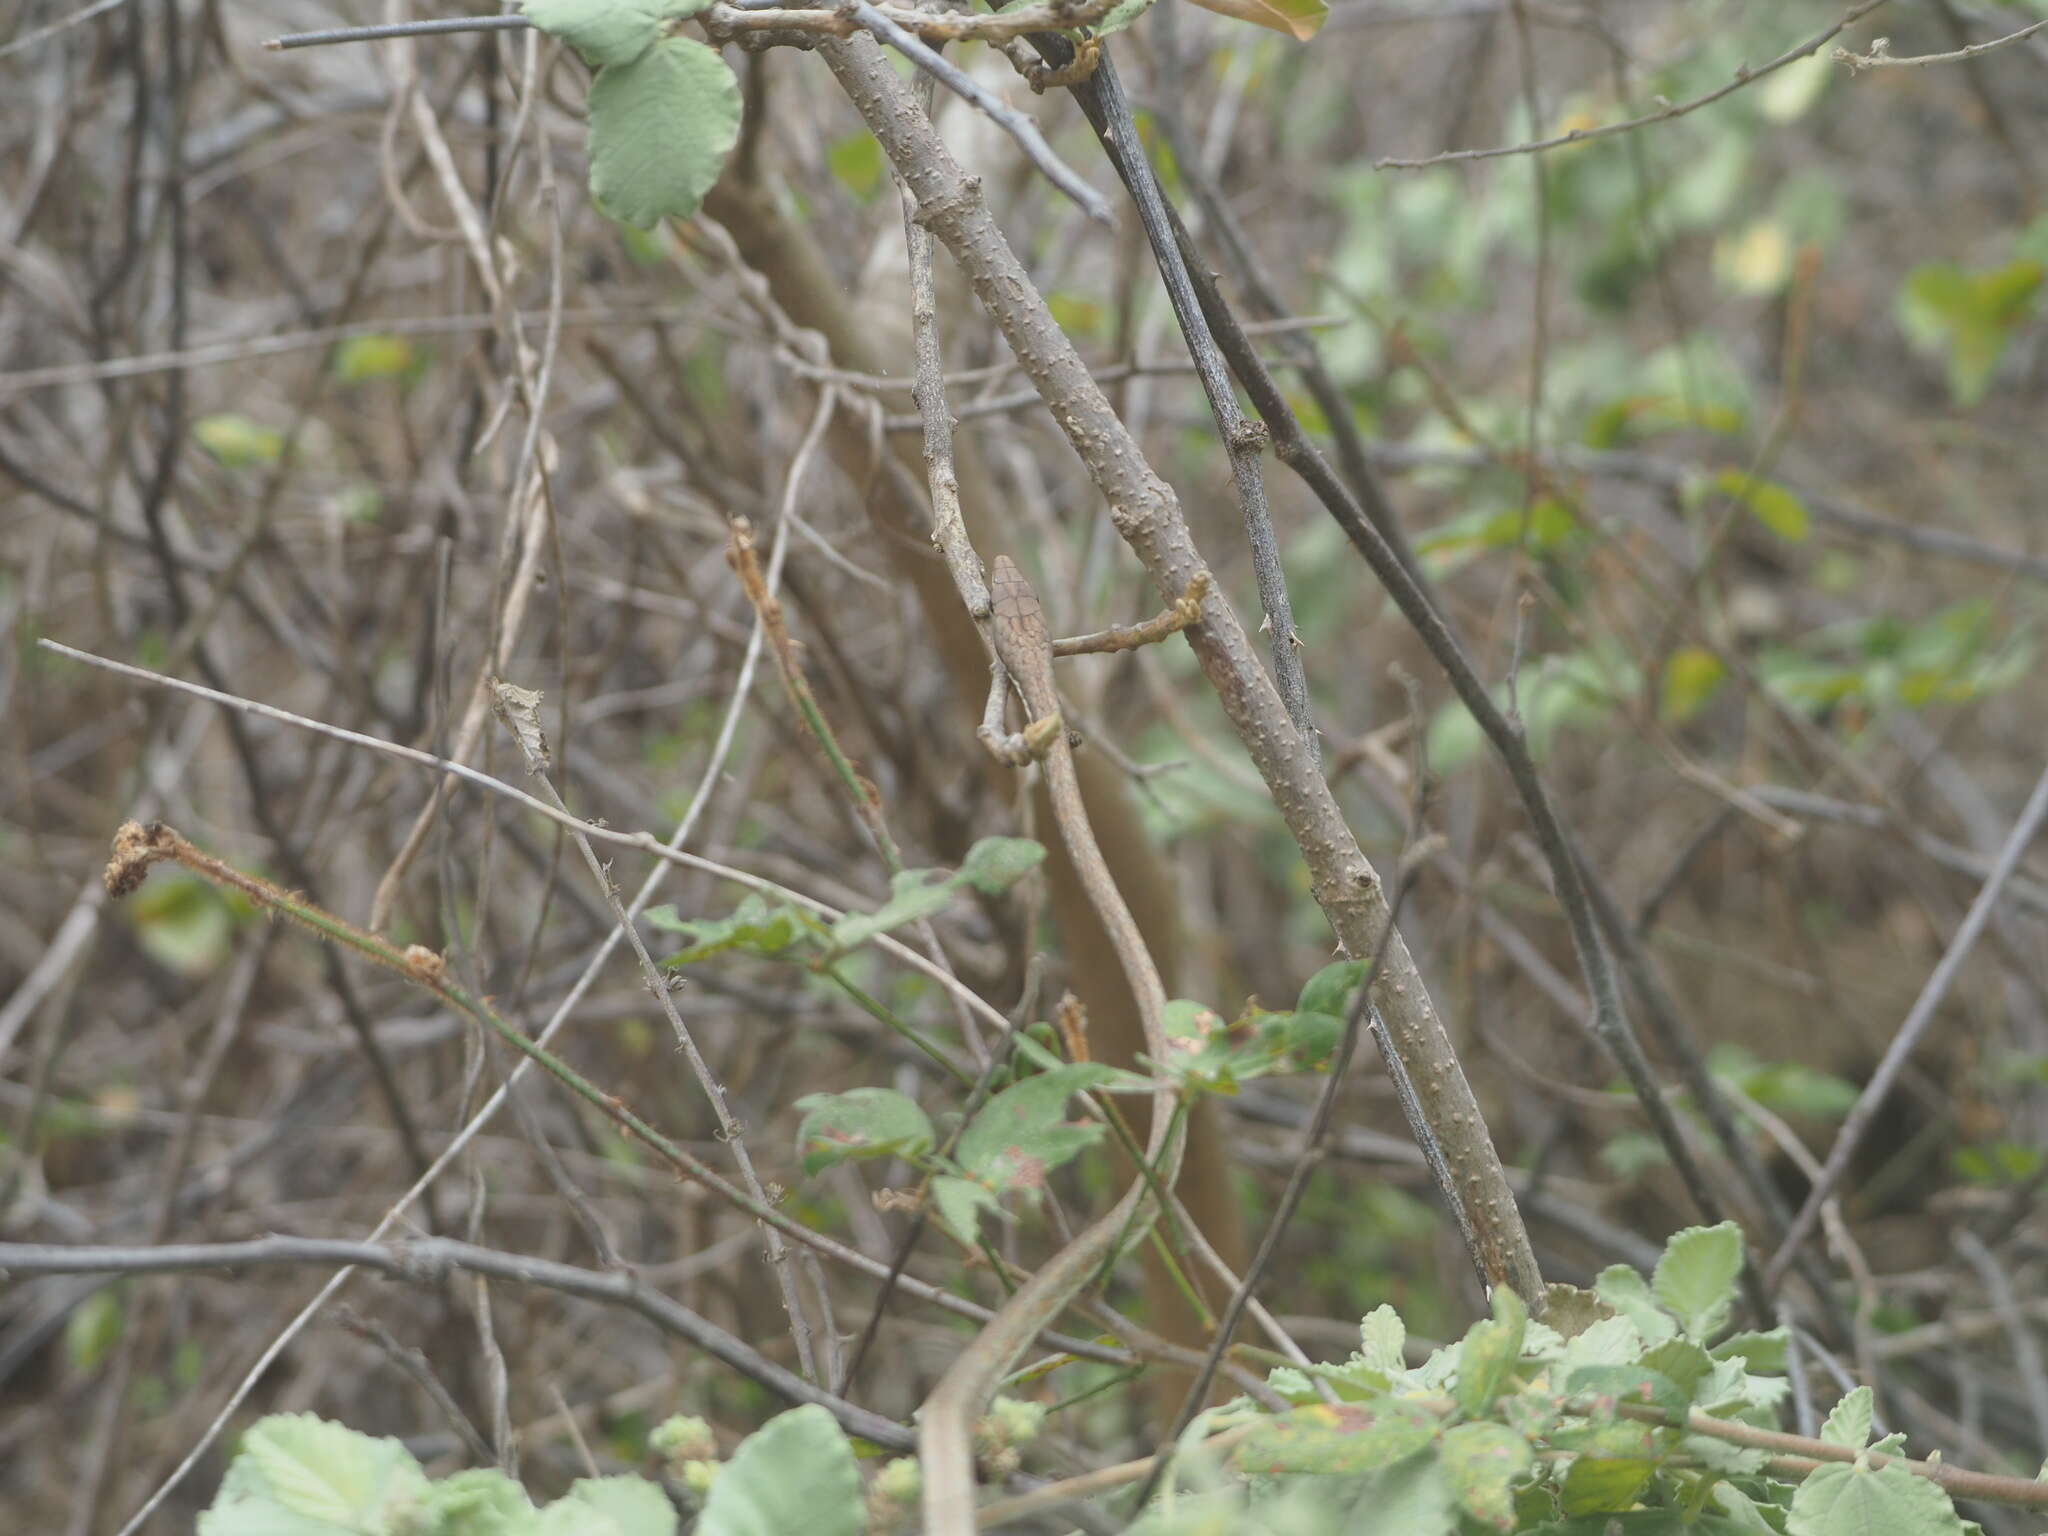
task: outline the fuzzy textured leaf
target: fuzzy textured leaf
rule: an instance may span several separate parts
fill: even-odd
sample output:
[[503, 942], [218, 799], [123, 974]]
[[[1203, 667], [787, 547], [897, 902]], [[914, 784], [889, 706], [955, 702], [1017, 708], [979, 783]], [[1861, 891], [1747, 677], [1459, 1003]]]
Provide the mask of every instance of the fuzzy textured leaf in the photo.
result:
[[1852, 1389], [1830, 1412], [1820, 1431], [1820, 1438], [1825, 1442], [1861, 1450], [1869, 1444], [1874, 1421], [1874, 1393], [1868, 1385]]
[[1668, 1242], [1653, 1275], [1651, 1289], [1656, 1301], [1678, 1319], [1687, 1336], [1703, 1344], [1725, 1328], [1733, 1306], [1735, 1285], [1744, 1261], [1740, 1229], [1730, 1221], [1711, 1227], [1692, 1227], [1675, 1234]]
[[746, 1439], [725, 1464], [712, 1485], [694, 1530], [698, 1536], [859, 1536], [866, 1526], [862, 1483], [848, 1438], [827, 1410], [812, 1403], [781, 1414]]
[[1504, 1285], [1495, 1288], [1493, 1299], [1494, 1316], [1471, 1327], [1460, 1346], [1455, 1398], [1460, 1409], [1469, 1417], [1487, 1413], [1519, 1359], [1528, 1319], [1526, 1306], [1512, 1289]]
[[711, 0], [522, 0], [522, 9], [536, 28], [572, 47], [592, 70], [634, 62], [654, 45], [668, 20], [686, 18], [706, 8]]
[[420, 1504], [420, 1524], [440, 1536], [539, 1536], [541, 1517], [522, 1487], [497, 1468], [473, 1468], [459, 1471], [432, 1485]]
[[[634, 1476], [618, 1476], [578, 1480], [565, 1495], [540, 1512], [537, 1536], [674, 1536], [678, 1523], [674, 1509], [657, 1485]], [[708, 1529], [701, 1519], [697, 1529]]]
[[1360, 1323], [1361, 1345], [1360, 1354], [1364, 1363], [1373, 1369], [1390, 1373], [1401, 1370], [1405, 1362], [1406, 1325], [1393, 1306], [1383, 1303], [1366, 1316]]
[[387, 1505], [425, 1493], [427, 1481], [417, 1462], [398, 1440], [373, 1438], [307, 1414], [285, 1414], [261, 1419], [244, 1437], [214, 1506], [199, 1518], [199, 1536], [249, 1536], [266, 1529], [284, 1536], [310, 1536], [317, 1532], [352, 1533], [382, 1530]]
[[1965, 1529], [1945, 1489], [1892, 1463], [1879, 1468], [1860, 1462], [1830, 1464], [1816, 1471], [1800, 1485], [1794, 1497], [1787, 1523], [1788, 1536], [1961, 1536]]
[[598, 71], [588, 97], [589, 176], [593, 198], [601, 211], [625, 224], [648, 230], [663, 218], [692, 216], [721, 172], [738, 136], [742, 100], [736, 78], [716, 51], [689, 38], [662, 39], [630, 62], [610, 64]]

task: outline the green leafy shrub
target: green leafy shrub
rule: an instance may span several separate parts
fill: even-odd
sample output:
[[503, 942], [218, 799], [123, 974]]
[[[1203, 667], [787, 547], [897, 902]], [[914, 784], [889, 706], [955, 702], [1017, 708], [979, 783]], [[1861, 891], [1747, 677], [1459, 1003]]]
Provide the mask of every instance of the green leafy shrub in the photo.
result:
[[[1538, 1536], [1959, 1536], [1971, 1530], [1927, 1465], [1902, 1461], [1898, 1434], [1872, 1441], [1874, 1400], [1866, 1386], [1841, 1399], [1814, 1442], [1775, 1433], [1785, 1397], [1786, 1331], [1729, 1332], [1743, 1258], [1741, 1233], [1730, 1223], [1675, 1234], [1649, 1278], [1620, 1265], [1602, 1273], [1591, 1291], [1552, 1286], [1542, 1322], [1508, 1289], [1496, 1290], [1492, 1316], [1411, 1367], [1404, 1321], [1385, 1305], [1362, 1320], [1359, 1349], [1344, 1363], [1274, 1369], [1266, 1383], [1286, 1406], [1278, 1411], [1243, 1398], [1202, 1415], [1186, 1434], [1157, 1498], [1128, 1528], [1148, 1536], [1472, 1535], [1496, 1531]], [[679, 1517], [657, 1484], [630, 1477], [587, 1479], [544, 1508], [498, 1471], [470, 1470], [433, 1482], [403, 1446], [298, 1414], [263, 1419], [246, 1436], [199, 1536], [670, 1536]], [[900, 1528], [918, 1493], [914, 1463], [887, 1462], [865, 1489], [854, 1447], [827, 1410], [811, 1404], [775, 1417], [720, 1464], [707, 1424], [676, 1418], [655, 1429], [649, 1445], [703, 1501], [694, 1530], [704, 1536], [852, 1536]], [[1016, 1470], [1046, 1411], [1037, 1405], [998, 1400], [975, 1437], [986, 1467], [997, 1477]]]

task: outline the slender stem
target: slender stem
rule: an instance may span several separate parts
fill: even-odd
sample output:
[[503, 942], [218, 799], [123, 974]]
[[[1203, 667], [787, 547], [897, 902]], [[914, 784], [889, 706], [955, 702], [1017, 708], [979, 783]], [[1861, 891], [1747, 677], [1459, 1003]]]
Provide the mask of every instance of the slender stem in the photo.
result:
[[915, 1438], [908, 1428], [824, 1391], [778, 1365], [733, 1336], [626, 1272], [600, 1272], [451, 1239], [429, 1238], [392, 1243], [272, 1235], [240, 1242], [165, 1244], [127, 1248], [0, 1243], [0, 1271], [13, 1274], [158, 1273], [305, 1264], [343, 1266], [376, 1271], [413, 1284], [432, 1286], [448, 1271], [462, 1271], [624, 1307], [731, 1366], [789, 1403], [825, 1406], [849, 1433], [893, 1451], [911, 1451]]

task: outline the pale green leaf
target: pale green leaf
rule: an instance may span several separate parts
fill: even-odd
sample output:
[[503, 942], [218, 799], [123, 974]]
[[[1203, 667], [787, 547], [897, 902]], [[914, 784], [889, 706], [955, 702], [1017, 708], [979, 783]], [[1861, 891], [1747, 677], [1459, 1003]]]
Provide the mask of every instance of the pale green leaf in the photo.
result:
[[1820, 1432], [1823, 1441], [1860, 1450], [1868, 1445], [1874, 1422], [1874, 1393], [1866, 1384], [1853, 1389], [1831, 1411]]
[[1767, 119], [1780, 123], [1790, 122], [1804, 115], [1823, 93], [1831, 80], [1840, 70], [1828, 56], [1828, 49], [1817, 49], [1806, 57], [1794, 60], [1774, 73], [1757, 93], [1757, 106]]
[[1560, 1360], [1561, 1374], [1568, 1378], [1571, 1372], [1585, 1366], [1626, 1364], [1637, 1360], [1643, 1351], [1643, 1341], [1634, 1324], [1627, 1317], [1611, 1316], [1592, 1322], [1567, 1343]]
[[1612, 1399], [1617, 1403], [1628, 1403], [1656, 1407], [1681, 1422], [1690, 1406], [1690, 1393], [1660, 1373], [1638, 1365], [1585, 1365], [1572, 1370], [1565, 1380], [1565, 1390], [1570, 1396]]
[[952, 878], [937, 870], [902, 870], [892, 877], [890, 898], [871, 913], [849, 913], [831, 926], [831, 940], [834, 947], [843, 950], [853, 949], [895, 929], [938, 914], [951, 904], [956, 886]]
[[1675, 1234], [1668, 1242], [1654, 1272], [1651, 1289], [1657, 1301], [1678, 1319], [1687, 1335], [1700, 1343], [1711, 1339], [1725, 1327], [1732, 1310], [1736, 1285], [1743, 1263], [1743, 1245], [1740, 1229], [1730, 1221], [1711, 1227], [1692, 1227]]
[[[1391, 1466], [1373, 1481], [1353, 1507], [1344, 1529], [1345, 1536], [1447, 1536], [1458, 1528], [1451, 1482], [1437, 1455], [1423, 1450]], [[1227, 1527], [1216, 1536], [1236, 1536], [1236, 1530]]]
[[1406, 1332], [1404, 1321], [1391, 1305], [1382, 1304], [1364, 1317], [1360, 1326], [1361, 1342], [1360, 1357], [1369, 1368], [1389, 1373], [1404, 1369]]
[[[674, 1536], [678, 1524], [676, 1512], [658, 1485], [640, 1478], [625, 1475], [578, 1480], [563, 1497], [541, 1511], [537, 1527], [539, 1536]], [[708, 1529], [701, 1519], [697, 1529]]]
[[1641, 1365], [1669, 1379], [1692, 1400], [1697, 1397], [1699, 1385], [1714, 1369], [1714, 1362], [1703, 1348], [1687, 1339], [1679, 1338], [1664, 1341], [1646, 1351], [1640, 1358]]
[[431, 1485], [420, 1501], [421, 1526], [439, 1536], [540, 1536], [540, 1515], [521, 1486], [495, 1467], [461, 1470]]
[[1631, 1322], [1643, 1340], [1652, 1343], [1671, 1337], [1678, 1331], [1673, 1319], [1657, 1303], [1643, 1277], [1632, 1268], [1616, 1265], [1602, 1271], [1596, 1280], [1596, 1295], [1614, 1311]]
[[1930, 1480], [1916, 1476], [1895, 1463], [1879, 1468], [1861, 1462], [1853, 1464], [1830, 1463], [1808, 1476], [1795, 1492], [1787, 1522], [1788, 1536], [1962, 1536], [1965, 1528], [1946, 1491]]
[[1789, 1339], [1788, 1331], [1781, 1327], [1767, 1332], [1747, 1331], [1734, 1334], [1714, 1346], [1710, 1352], [1716, 1360], [1729, 1360], [1739, 1357], [1745, 1359], [1748, 1370], [1759, 1372], [1781, 1372], [1786, 1368]]
[[122, 1336], [125, 1324], [125, 1310], [119, 1285], [110, 1284], [93, 1291], [74, 1307], [66, 1318], [64, 1332], [64, 1353], [67, 1361], [74, 1370], [84, 1373], [95, 1371]]
[[738, 136], [742, 100], [735, 76], [716, 51], [689, 38], [662, 39], [633, 61], [609, 65], [598, 72], [588, 97], [590, 180], [593, 197], [600, 210], [623, 223], [647, 230], [663, 218], [692, 216], [718, 177]]
[[777, 1416], [741, 1444], [714, 1480], [694, 1530], [696, 1536], [859, 1536], [866, 1525], [862, 1483], [848, 1439], [828, 1411], [818, 1405], [806, 1405]]
[[1454, 1393], [1459, 1408], [1468, 1416], [1480, 1416], [1490, 1409], [1520, 1357], [1527, 1321], [1527, 1308], [1510, 1286], [1496, 1286], [1492, 1297], [1494, 1316], [1472, 1326], [1459, 1347], [1457, 1380]]
[[429, 1486], [417, 1462], [398, 1440], [373, 1438], [307, 1414], [273, 1415], [258, 1422], [244, 1436], [215, 1505], [199, 1521], [200, 1536], [256, 1532], [266, 1528], [295, 1535], [320, 1529], [375, 1536], [384, 1529], [385, 1512], [395, 1503], [417, 1501]]
[[537, 29], [558, 39], [578, 53], [592, 70], [631, 63], [652, 48], [669, 20], [686, 18], [706, 8], [711, 0], [522, 0], [522, 9]]
[[951, 1175], [941, 1175], [933, 1178], [930, 1189], [930, 1199], [939, 1218], [961, 1241], [971, 1247], [978, 1242], [980, 1211], [1001, 1209], [995, 1195], [979, 1182]]
[[988, 837], [979, 840], [969, 849], [959, 868], [958, 878], [982, 893], [992, 895], [1001, 893], [1040, 865], [1044, 860], [1046, 851], [1042, 844], [1028, 839], [1004, 837]]

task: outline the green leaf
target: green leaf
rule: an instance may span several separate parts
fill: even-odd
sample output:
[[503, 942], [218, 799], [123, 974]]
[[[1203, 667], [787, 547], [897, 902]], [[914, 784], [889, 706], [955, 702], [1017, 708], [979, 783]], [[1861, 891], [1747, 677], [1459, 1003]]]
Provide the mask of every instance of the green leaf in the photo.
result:
[[1006, 890], [1042, 863], [1047, 853], [1043, 845], [1028, 839], [1004, 837], [989, 837], [978, 840], [968, 851], [960, 866], [957, 878], [983, 894], [994, 895]]
[[1063, 1118], [1066, 1104], [1071, 1095], [1115, 1079], [1116, 1071], [1100, 1063], [1080, 1063], [1037, 1074], [997, 1094], [972, 1120], [958, 1141], [956, 1156], [963, 1169], [994, 1191], [1043, 1188], [1049, 1173], [1100, 1139], [1106, 1129], [1100, 1123], [1069, 1123]]
[[1360, 1357], [1369, 1368], [1388, 1373], [1398, 1372], [1404, 1368], [1406, 1333], [1405, 1322], [1392, 1306], [1384, 1303], [1365, 1316], [1360, 1325], [1361, 1342]]
[[858, 130], [835, 141], [826, 153], [827, 168], [861, 203], [869, 203], [879, 196], [886, 182], [886, 166], [879, 142], [865, 130]]
[[1686, 1396], [1689, 1404], [1696, 1399], [1700, 1382], [1713, 1370], [1713, 1361], [1706, 1351], [1697, 1344], [1683, 1338], [1667, 1340], [1646, 1351], [1640, 1358], [1640, 1365], [1671, 1380]]
[[1866, 1385], [1857, 1387], [1847, 1394], [1830, 1413], [1820, 1432], [1820, 1438], [1825, 1442], [1861, 1450], [1868, 1445], [1874, 1421], [1874, 1395], [1871, 1388]]
[[1668, 724], [1681, 724], [1692, 718], [1711, 700], [1727, 678], [1727, 669], [1713, 652], [1697, 645], [1677, 648], [1666, 659], [1660, 675], [1659, 718]]
[[1704, 1343], [1725, 1328], [1732, 1309], [1736, 1283], [1744, 1261], [1741, 1231], [1732, 1221], [1713, 1226], [1688, 1228], [1674, 1235], [1668, 1242], [1653, 1275], [1651, 1290], [1660, 1304], [1678, 1319], [1687, 1336]]
[[1729, 1081], [1747, 1097], [1778, 1114], [1839, 1121], [1859, 1096], [1855, 1086], [1842, 1077], [1816, 1070], [1795, 1061], [1764, 1062], [1730, 1042], [1724, 1042], [1711, 1049], [1708, 1066], [1715, 1077]]
[[1805, 1479], [1794, 1494], [1786, 1528], [1789, 1536], [1962, 1536], [1965, 1528], [1943, 1488], [1892, 1463], [1879, 1468], [1862, 1463], [1828, 1463]]
[[[1392, 1465], [1370, 1483], [1342, 1527], [1347, 1536], [1449, 1536], [1457, 1527], [1451, 1483], [1438, 1455], [1424, 1450]], [[1236, 1527], [1220, 1528], [1214, 1536], [1235, 1536]]]
[[593, 198], [600, 210], [621, 222], [647, 230], [663, 218], [692, 216], [717, 178], [738, 136], [742, 100], [736, 78], [716, 51], [691, 39], [672, 37], [661, 40], [631, 62], [610, 64], [599, 70], [588, 96], [589, 175]]
[[1515, 1524], [1511, 1485], [1530, 1468], [1535, 1457], [1527, 1439], [1497, 1422], [1474, 1422], [1457, 1426], [1444, 1433], [1439, 1452], [1443, 1476], [1454, 1497], [1469, 1515], [1494, 1529], [1507, 1531]]
[[1658, 1305], [1643, 1277], [1632, 1268], [1616, 1265], [1602, 1271], [1596, 1280], [1596, 1295], [1615, 1312], [1632, 1323], [1645, 1342], [1656, 1343], [1673, 1336], [1678, 1330], [1671, 1317]]
[[1643, 1350], [1643, 1340], [1634, 1323], [1625, 1317], [1608, 1316], [1589, 1324], [1567, 1343], [1560, 1360], [1565, 1375], [1583, 1366], [1631, 1364], [1639, 1360]]
[[428, 1489], [427, 1481], [417, 1462], [397, 1439], [374, 1439], [308, 1413], [267, 1416], [245, 1434], [213, 1507], [199, 1518], [198, 1536], [252, 1536], [265, 1530], [281, 1536], [308, 1536], [311, 1532], [376, 1533], [385, 1530], [387, 1510], [395, 1504], [416, 1504]]
[[1360, 1475], [1377, 1471], [1430, 1445], [1438, 1428], [1436, 1419], [1419, 1405], [1383, 1397], [1368, 1405], [1319, 1403], [1261, 1419], [1231, 1452], [1232, 1463], [1246, 1474], [1268, 1476], [1287, 1474]]
[[[538, 1536], [674, 1536], [678, 1523], [675, 1511], [658, 1485], [637, 1477], [619, 1476], [578, 1480], [563, 1497], [541, 1511], [537, 1525]], [[700, 1518], [698, 1531], [710, 1528]], [[821, 1407], [810, 1411], [826, 1414]]]
[[419, 1501], [419, 1527], [441, 1536], [539, 1536], [540, 1516], [521, 1486], [495, 1467], [461, 1470], [431, 1485]]
[[64, 1338], [64, 1356], [74, 1370], [84, 1373], [94, 1372], [123, 1335], [125, 1322], [125, 1310], [119, 1285], [110, 1284], [92, 1292], [73, 1308], [65, 1319]]
[[1368, 961], [1344, 960], [1325, 965], [1303, 984], [1296, 1006], [1296, 1012], [1330, 1015], [1341, 1020], [1347, 1016], [1354, 994], [1371, 969]]
[[[1098, 36], [1108, 36], [1126, 29], [1140, 16], [1149, 10], [1155, 0], [1120, 0], [1095, 26], [1094, 30]], [[1030, 0], [1018, 0], [1018, 3], [1030, 3]]]
[[1657, 1407], [1682, 1424], [1691, 1404], [1690, 1394], [1661, 1373], [1636, 1365], [1594, 1365], [1577, 1368], [1567, 1376], [1565, 1390], [1569, 1396], [1611, 1398], [1617, 1402], [1636, 1403]]
[[1899, 322], [1908, 339], [1925, 351], [1946, 353], [1950, 392], [1958, 406], [1969, 407], [1981, 402], [2010, 338], [2031, 318], [2045, 271], [2041, 262], [2025, 259], [1974, 274], [1949, 264], [1929, 264], [1913, 270], [1901, 288], [1897, 305]]
[[1599, 1458], [1582, 1455], [1574, 1459], [1563, 1480], [1559, 1493], [1562, 1512], [1570, 1517], [1626, 1511], [1631, 1508], [1654, 1474], [1657, 1464], [1650, 1460]]
[[1659, 1461], [1678, 1445], [1681, 1437], [1677, 1431], [1628, 1418], [1594, 1419], [1579, 1418], [1565, 1423], [1550, 1431], [1547, 1437], [1553, 1449], [1575, 1452], [1594, 1460]]
[[1810, 517], [1799, 496], [1775, 482], [1757, 479], [1740, 470], [1731, 468], [1720, 471], [1710, 482], [1715, 491], [1745, 507], [1762, 525], [1787, 542], [1804, 543], [1810, 535]]
[[1473, 1326], [1460, 1344], [1455, 1399], [1461, 1411], [1471, 1418], [1487, 1413], [1519, 1359], [1528, 1321], [1526, 1306], [1509, 1286], [1496, 1286], [1492, 1297], [1494, 1316]]
[[652, 928], [687, 935], [696, 942], [662, 960], [665, 966], [684, 966], [731, 949], [771, 958], [824, 931], [819, 923], [802, 910], [788, 904], [772, 904], [758, 894], [750, 893], [728, 917], [712, 919], [682, 919], [672, 905], [650, 909], [644, 917]]
[[983, 1185], [972, 1180], [951, 1175], [941, 1175], [933, 1178], [930, 1189], [930, 1199], [939, 1218], [963, 1243], [972, 1248], [978, 1241], [979, 1213], [984, 1210], [1001, 1210], [1000, 1203], [994, 1194]]
[[368, 334], [349, 337], [337, 344], [329, 367], [336, 382], [348, 385], [403, 377], [413, 368], [418, 354], [410, 340], [405, 337], [387, 334]]
[[1715, 1360], [1745, 1359], [1749, 1372], [1780, 1373], [1786, 1369], [1789, 1338], [1787, 1329], [1781, 1327], [1767, 1332], [1747, 1331], [1736, 1333], [1714, 1346], [1709, 1352]]
[[1634, 440], [1666, 432], [1689, 429], [1732, 435], [1743, 429], [1744, 413], [1734, 405], [1703, 402], [1689, 405], [1681, 395], [1657, 393], [1625, 397], [1610, 402], [1591, 415], [1581, 435], [1587, 447], [1606, 450]]
[[831, 939], [834, 949], [851, 950], [895, 929], [942, 912], [952, 901], [955, 888], [954, 879], [941, 870], [902, 870], [892, 877], [890, 897], [872, 913], [848, 913], [831, 927]]
[[812, 1094], [799, 1099], [796, 1106], [806, 1112], [797, 1136], [807, 1177], [844, 1160], [891, 1156], [915, 1157], [931, 1149], [937, 1138], [926, 1114], [909, 1097], [888, 1088], [864, 1087], [837, 1094]]
[[127, 904], [127, 916], [143, 949], [152, 959], [185, 977], [199, 977], [211, 974], [226, 960], [233, 947], [235, 919], [218, 888], [180, 870], [151, 880]]
[[280, 433], [245, 416], [232, 413], [221, 413], [200, 418], [192, 426], [193, 436], [203, 449], [225, 468], [234, 469], [274, 465], [283, 453], [283, 439]]
[[633, 63], [653, 47], [668, 21], [687, 18], [706, 8], [711, 0], [522, 0], [522, 9], [536, 28], [573, 48], [592, 70]]
[[863, 1488], [852, 1449], [843, 1431], [824, 1407], [806, 1405], [777, 1416], [741, 1444], [713, 1482], [694, 1530], [697, 1536], [858, 1536], [865, 1528]]

